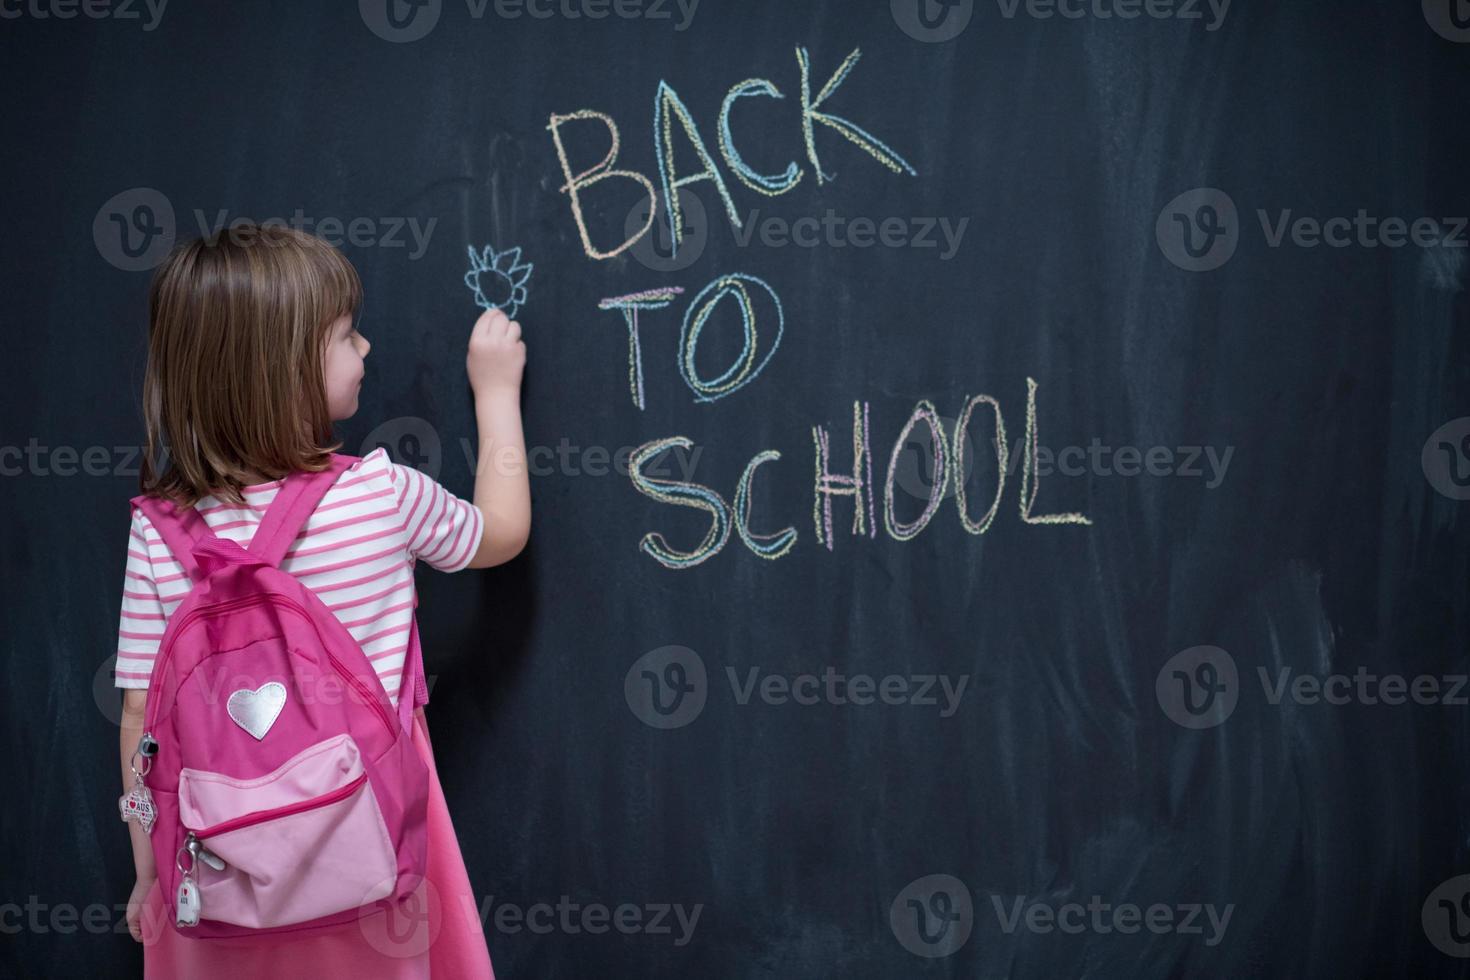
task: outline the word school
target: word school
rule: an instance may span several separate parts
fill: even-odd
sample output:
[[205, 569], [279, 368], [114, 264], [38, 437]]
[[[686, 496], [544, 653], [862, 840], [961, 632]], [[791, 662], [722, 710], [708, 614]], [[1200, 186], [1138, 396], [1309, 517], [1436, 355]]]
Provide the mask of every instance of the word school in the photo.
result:
[[[893, 541], [909, 541], [932, 521], [944, 499], [949, 481], [954, 480], [953, 495], [961, 525], [969, 534], [984, 535], [999, 512], [1010, 466], [1003, 414], [999, 401], [989, 394], [966, 397], [951, 434], [945, 434], [937, 409], [927, 400], [920, 400], [895, 439], [883, 487], [884, 527]], [[752, 457], [738, 481], [732, 506], [716, 489], [690, 481], [658, 479], [646, 472], [652, 460], [667, 449], [692, 447], [692, 440], [680, 435], [648, 441], [633, 452], [628, 463], [631, 482], [639, 492], [662, 503], [701, 510], [710, 516], [710, 527], [702, 540], [690, 550], [675, 549], [657, 530], [645, 533], [638, 548], [665, 567], [675, 569], [694, 567], [719, 553], [728, 542], [732, 528], [751, 553], [773, 561], [789, 554], [799, 535], [793, 526], [770, 534], [752, 531], [750, 485], [759, 465], [782, 458], [779, 450], [767, 449]], [[822, 426], [813, 426], [814, 470], [812, 516], [817, 541], [834, 551], [833, 499], [850, 496], [855, 504], [851, 535], [876, 537], [869, 404], [854, 401], [852, 428], [853, 465], [851, 472], [832, 472], [829, 433]], [[987, 405], [995, 416], [993, 445], [997, 463], [995, 491], [989, 507], [979, 519], [972, 518], [965, 483], [965, 447], [974, 410]], [[893, 490], [899, 459], [915, 428], [922, 423], [930, 429], [933, 479], [923, 512], [907, 523], [897, 517]], [[1090, 525], [1092, 520], [1080, 513], [1033, 514], [1039, 490], [1037, 467], [1038, 432], [1036, 406], [1037, 383], [1028, 377], [1023, 465], [1018, 510], [1023, 523]]]

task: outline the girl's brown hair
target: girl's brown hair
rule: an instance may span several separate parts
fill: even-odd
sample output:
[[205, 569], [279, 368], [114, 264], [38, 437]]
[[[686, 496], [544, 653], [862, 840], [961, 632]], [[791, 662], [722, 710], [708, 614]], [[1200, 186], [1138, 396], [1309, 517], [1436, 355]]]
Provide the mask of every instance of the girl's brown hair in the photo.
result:
[[[339, 251], [321, 239], [280, 225], [239, 224], [175, 248], [157, 270], [150, 288], [149, 356], [142, 397], [147, 443], [140, 482], [143, 492], [188, 506], [209, 493], [238, 504], [249, 473], [275, 479], [297, 470], [320, 471], [341, 443], [334, 441], [323, 376], [324, 344], [331, 325], [344, 314], [356, 317], [363, 296], [357, 271]], [[161, 472], [154, 466], [162, 449], [169, 455]]]

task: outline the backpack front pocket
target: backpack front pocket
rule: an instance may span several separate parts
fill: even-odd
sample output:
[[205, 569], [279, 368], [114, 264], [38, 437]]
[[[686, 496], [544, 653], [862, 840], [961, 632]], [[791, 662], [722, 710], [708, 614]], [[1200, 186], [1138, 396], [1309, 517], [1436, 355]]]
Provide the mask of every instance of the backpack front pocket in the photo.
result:
[[398, 860], [356, 743], [344, 733], [315, 744], [264, 776], [244, 781], [219, 773], [183, 768], [179, 780], [179, 812], [184, 827], [203, 849], [192, 872], [198, 883], [201, 918], [254, 928], [268, 928], [301, 923], [371, 903], [394, 893]]

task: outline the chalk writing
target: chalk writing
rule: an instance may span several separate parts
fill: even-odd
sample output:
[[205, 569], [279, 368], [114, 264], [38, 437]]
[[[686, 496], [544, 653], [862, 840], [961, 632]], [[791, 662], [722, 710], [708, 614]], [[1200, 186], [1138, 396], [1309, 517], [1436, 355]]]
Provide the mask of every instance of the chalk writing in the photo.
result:
[[[672, 88], [660, 80], [655, 99], [655, 150], [670, 228], [671, 256], [676, 256], [682, 235], [682, 217], [678, 188], [706, 179], [714, 184], [724, 204], [731, 222], [738, 228], [740, 220], [726, 184], [707, 149], [689, 112]], [[681, 178], [675, 177], [672, 122], [676, 116], [679, 120], [685, 135], [703, 165], [701, 170]]]
[[[717, 277], [705, 286], [689, 304], [682, 321], [678, 344], [678, 369], [681, 377], [694, 394], [696, 402], [711, 402], [729, 395], [755, 379], [774, 355], [784, 333], [784, 311], [778, 295], [765, 281], [745, 273], [731, 273]], [[715, 379], [704, 380], [696, 369], [696, 356], [701, 335], [719, 304], [726, 299], [732, 299], [740, 313], [742, 348], [734, 363]], [[634, 404], [643, 410], [645, 398], [638, 311], [665, 308], [683, 289], [679, 287], [664, 287], [601, 300], [597, 307], [602, 310], [618, 310], [622, 315], [629, 334], [629, 378]], [[760, 343], [757, 314], [751, 286], [768, 296], [774, 313], [774, 331], [769, 331], [770, 347], [757, 363], [756, 358]]]
[[521, 263], [521, 250], [518, 246], [497, 254], [489, 244], [478, 255], [473, 245], [467, 248], [471, 266], [464, 278], [466, 285], [472, 290], [476, 304], [485, 309], [501, 309], [513, 320], [528, 297], [527, 284], [533, 268], [532, 263]]
[[[829, 468], [830, 452], [826, 428], [813, 427], [815, 478], [816, 491], [813, 500], [813, 516], [818, 543], [825, 543], [829, 551], [833, 550], [832, 517], [832, 497], [838, 495], [853, 495], [860, 504], [855, 508], [852, 535], [862, 535], [866, 527], [869, 537], [876, 536], [876, 524], [873, 518], [872, 494], [864, 491], [872, 483], [869, 417], [868, 403], [853, 403], [853, 470], [851, 476], [831, 473]], [[866, 517], [862, 501], [867, 498]]]
[[[679, 189], [702, 180], [712, 183], [734, 228], [743, 227], [728, 184], [687, 107], [669, 83], [660, 79], [654, 95], [653, 146], [659, 173], [659, 187], [645, 174], [629, 169], [615, 169], [621, 146], [619, 127], [610, 114], [588, 109], [549, 116], [549, 126], [564, 180], [558, 191], [568, 195], [572, 214], [585, 253], [593, 260], [604, 260], [617, 256], [649, 232], [658, 214], [658, 197], [662, 195], [670, 234], [671, 256], [676, 256], [683, 232]], [[807, 158], [816, 173], [818, 185], [836, 178], [821, 167], [814, 135], [818, 124], [839, 134], [893, 173], [917, 176], [917, 170], [895, 150], [851, 120], [821, 108], [849, 76], [861, 56], [860, 48], [852, 50], [813, 97], [810, 56], [803, 46], [795, 49], [800, 78], [802, 139]], [[583, 194], [591, 187], [614, 177], [638, 183], [648, 200], [648, 217], [637, 231], [611, 249], [593, 245], [583, 206]], [[798, 183], [804, 171], [792, 161], [778, 177], [756, 172], [735, 147], [730, 114], [736, 100], [753, 97], [785, 98], [773, 82], [764, 78], [750, 78], [737, 83], [725, 94], [716, 124], [721, 158], [742, 185], [769, 196], [787, 193]], [[609, 148], [600, 162], [580, 171], [573, 170], [562, 135], [562, 127], [576, 121], [598, 121], [608, 130]], [[674, 164], [674, 120], [700, 163], [700, 169], [679, 177]]]
[[[609, 115], [591, 110], [579, 110], [565, 115], [552, 114], [548, 125], [566, 182], [558, 190], [569, 195], [573, 215], [585, 253], [592, 259], [606, 259], [614, 257], [639, 240], [652, 226], [655, 219], [657, 195], [652, 182], [644, 175], [635, 171], [611, 168], [617, 159], [620, 145], [620, 135], [616, 124]], [[612, 177], [634, 180], [645, 189], [650, 205], [647, 219], [639, 230], [615, 248], [606, 251], [598, 249], [592, 244], [582, 207], [580, 191]], [[610, 148], [601, 162], [574, 176], [560, 132], [560, 127], [569, 121], [592, 119], [602, 122], [609, 130]]]
[[696, 566], [720, 551], [728, 540], [730, 529], [730, 508], [721, 496], [712, 489], [688, 482], [653, 478], [643, 473], [643, 467], [648, 460], [670, 447], [687, 448], [693, 444], [689, 438], [678, 436], [649, 442], [637, 448], [629, 457], [629, 472], [636, 490], [656, 500], [679, 506], [691, 507], [709, 512], [713, 519], [705, 538], [692, 551], [680, 551], [669, 546], [661, 533], [647, 532], [640, 541], [640, 549], [668, 568], [676, 569]]
[[[679, 371], [685, 383], [695, 394], [696, 402], [710, 402], [730, 394], [752, 381], [763, 369], [775, 353], [784, 332], [784, 313], [778, 296], [769, 285], [757, 277], [740, 273], [732, 273], [720, 277], [706, 286], [688, 306], [681, 328], [679, 346]], [[707, 381], [700, 378], [695, 365], [698, 340], [710, 316], [721, 301], [733, 296], [739, 307], [742, 325], [742, 350], [735, 363], [717, 378]], [[755, 359], [758, 343], [757, 320], [747, 285], [754, 285], [766, 291], [775, 307], [775, 332], [770, 348], [757, 365]]]
[[756, 534], [749, 530], [750, 493], [749, 488], [755, 469], [761, 464], [769, 460], [780, 460], [780, 451], [767, 450], [759, 453], [748, 463], [738, 483], [734, 506], [736, 530], [742, 540], [753, 553], [762, 558], [774, 560], [784, 556], [796, 542], [797, 532], [793, 526], [768, 535]]
[[[889, 534], [897, 540], [910, 540], [928, 525], [943, 498], [948, 476], [948, 469], [944, 435], [935, 407], [928, 400], [921, 400], [901, 430], [892, 450], [885, 485], [885, 524]], [[895, 517], [893, 487], [898, 459], [915, 425], [921, 421], [927, 423], [932, 435], [934, 475], [925, 509], [917, 519], [910, 523], [902, 523]]]
[[[920, 399], [900, 430], [894, 443], [883, 491], [884, 526], [890, 539], [901, 542], [913, 539], [929, 525], [940, 509], [948, 480], [956, 480], [955, 500], [962, 528], [975, 536], [988, 532], [999, 510], [1005, 485], [1009, 456], [1001, 407], [996, 398], [985, 394], [968, 397], [949, 437], [932, 402]], [[629, 473], [637, 490], [662, 502], [703, 509], [712, 516], [711, 526], [698, 546], [686, 553], [672, 548], [658, 531], [645, 534], [639, 547], [668, 568], [686, 568], [710, 559], [726, 545], [732, 523], [745, 547], [758, 556], [772, 561], [789, 554], [798, 536], [791, 526], [773, 534], [750, 533], [751, 514], [750, 483], [756, 467], [782, 457], [772, 448], [757, 453], [745, 468], [737, 486], [733, 510], [715, 489], [688, 481], [656, 480], [642, 472], [649, 460], [667, 448], [692, 446], [689, 438], [678, 436], [646, 443], [630, 456]], [[853, 466], [850, 474], [832, 472], [829, 434], [823, 426], [813, 427], [814, 471], [812, 518], [818, 543], [834, 551], [832, 504], [840, 496], [855, 500], [851, 536], [876, 538], [868, 403], [853, 402]], [[995, 413], [996, 490], [990, 509], [978, 520], [970, 519], [964, 489], [964, 449], [975, 406], [988, 404]], [[930, 429], [934, 478], [925, 507], [917, 518], [906, 523], [897, 517], [895, 502], [895, 464], [920, 422]], [[1092, 521], [1081, 513], [1033, 514], [1039, 487], [1037, 452], [1037, 382], [1027, 377], [1027, 430], [1019, 508], [1020, 520], [1029, 525], [1090, 525]]]
[[629, 382], [634, 404], [641, 410], [645, 407], [641, 349], [638, 333], [638, 311], [660, 309], [670, 305], [674, 297], [685, 291], [680, 287], [665, 287], [601, 300], [597, 306], [602, 310], [621, 310], [629, 333]]
[[914, 168], [884, 143], [849, 120], [831, 114], [818, 111], [817, 107], [833, 94], [855, 66], [860, 57], [860, 49], [854, 49], [844, 60], [820, 91], [815, 100], [810, 97], [810, 67], [809, 56], [805, 48], [797, 48], [797, 56], [801, 77], [802, 105], [802, 127], [808, 157], [817, 174], [818, 184], [835, 178], [822, 171], [815, 147], [813, 122], [818, 122], [835, 130], [862, 148], [881, 164], [894, 172], [918, 176]]

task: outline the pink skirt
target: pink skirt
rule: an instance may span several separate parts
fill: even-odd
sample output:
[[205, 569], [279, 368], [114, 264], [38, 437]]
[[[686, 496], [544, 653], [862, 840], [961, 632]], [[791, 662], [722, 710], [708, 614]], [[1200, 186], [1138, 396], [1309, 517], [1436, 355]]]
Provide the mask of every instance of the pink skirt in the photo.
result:
[[412, 980], [434, 976], [470, 980], [493, 980], [493, 972], [478, 910], [442, 791], [422, 708], [415, 710], [414, 742], [429, 769], [431, 783], [428, 810], [428, 876], [417, 892], [396, 911], [377, 913], [345, 926], [305, 937], [214, 940], [185, 938], [167, 921], [168, 909], [158, 885], [151, 890], [141, 917], [144, 949], [145, 980], [229, 976], [257, 976], [280, 980], [332, 980], [336, 978], [398, 978]]

